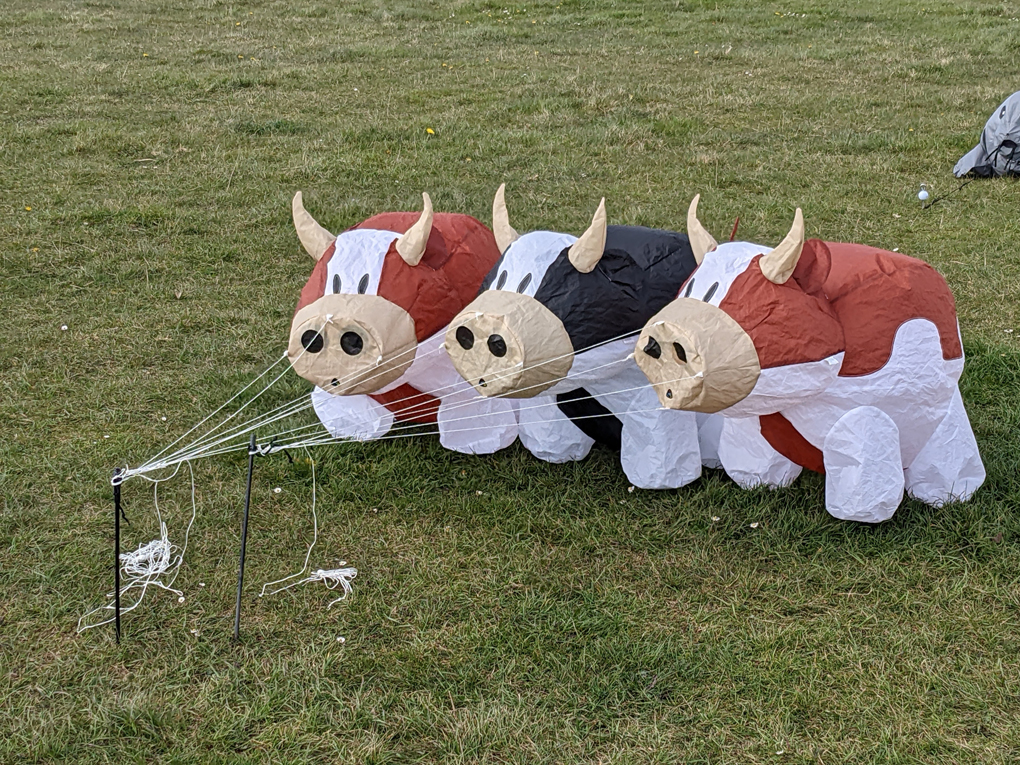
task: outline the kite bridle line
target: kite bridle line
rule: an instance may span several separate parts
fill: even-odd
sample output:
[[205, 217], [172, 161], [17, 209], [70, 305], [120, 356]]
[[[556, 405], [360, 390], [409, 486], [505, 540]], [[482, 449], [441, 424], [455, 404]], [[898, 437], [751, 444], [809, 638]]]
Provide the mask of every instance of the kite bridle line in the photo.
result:
[[[137, 468], [118, 469], [111, 480], [119, 496], [121, 483], [136, 475], [154, 483], [154, 504], [158, 503], [158, 483], [176, 477], [182, 463], [187, 462], [191, 479], [192, 516], [186, 530], [184, 546], [180, 549], [169, 542], [165, 524], [156, 506], [162, 536], [127, 555], [119, 555], [119, 516], [117, 526], [118, 581], [121, 567], [132, 577], [125, 587], [115, 586], [115, 617], [95, 624], [82, 624], [90, 615], [111, 607], [103, 606], [87, 613], [79, 621], [79, 632], [116, 620], [119, 634], [119, 615], [137, 608], [150, 584], [174, 592], [181, 600], [184, 593], [173, 588], [181, 566], [196, 513], [193, 460], [248, 448], [250, 469], [256, 456], [266, 456], [291, 449], [304, 448], [312, 465], [313, 487], [313, 540], [308, 548], [302, 569], [297, 573], [263, 586], [260, 596], [276, 593], [308, 582], [323, 581], [330, 590], [341, 586], [344, 595], [330, 603], [330, 607], [351, 593], [350, 582], [358, 572], [354, 568], [319, 569], [304, 579], [266, 592], [267, 588], [295, 579], [308, 571], [311, 553], [318, 540], [318, 526], [315, 508], [315, 468], [308, 449], [314, 446], [355, 441], [386, 440], [447, 433], [465, 433], [491, 430], [491, 425], [450, 429], [448, 424], [477, 419], [477, 415], [443, 419], [443, 428], [404, 422], [375, 438], [325, 435], [297, 438], [322, 423], [294, 428], [273, 434], [270, 441], [259, 447], [253, 432], [305, 411], [312, 406], [309, 395], [305, 394], [224, 431], [218, 432], [260, 398], [287, 373], [284, 369], [235, 410], [185, 446], [171, 453], [167, 452], [266, 377], [287, 357], [286, 353], [255, 378], [185, 433]], [[387, 404], [395, 419], [433, 405], [423, 397], [437, 398], [445, 391], [450, 396], [469, 391], [473, 386], [464, 379], [426, 391], [420, 391]], [[519, 363], [506, 372], [490, 379], [489, 384], [640, 334], [641, 330], [634, 330], [526, 367]], [[417, 354], [412, 364], [443, 349], [443, 342], [417, 356], [421, 343], [377, 364], [378, 370], [366, 378], [365, 371], [350, 374], [336, 385], [343, 386], [360, 377], [362, 385], [388, 372], [394, 361], [409, 353]], [[444, 409], [444, 415], [476, 404], [481, 400], [504, 398], [537, 388], [544, 390], [571, 378], [570, 372], [554, 379], [487, 397], [475, 398], [453, 403]], [[663, 411], [662, 406], [649, 408], [575, 416], [572, 421]], [[645, 389], [649, 383], [617, 390], [582, 396], [571, 401], [592, 400]], [[579, 377], [629, 361], [634, 354], [624, 356], [581, 371]], [[119, 609], [119, 595], [141, 586], [139, 597], [125, 610]], [[529, 406], [517, 406], [516, 411], [535, 410], [559, 405], [554, 397]], [[150, 477], [146, 474], [174, 467], [172, 474], [162, 477]], [[240, 598], [244, 562], [239, 563], [238, 597]], [[251, 435], [251, 443], [227, 445], [246, 435]], [[167, 584], [159, 578], [168, 571], [174, 572]], [[307, 349], [303, 349], [288, 365], [289, 370]], [[240, 613], [239, 608], [235, 615], [235, 625]], [[292, 439], [280, 442], [287, 435]]]

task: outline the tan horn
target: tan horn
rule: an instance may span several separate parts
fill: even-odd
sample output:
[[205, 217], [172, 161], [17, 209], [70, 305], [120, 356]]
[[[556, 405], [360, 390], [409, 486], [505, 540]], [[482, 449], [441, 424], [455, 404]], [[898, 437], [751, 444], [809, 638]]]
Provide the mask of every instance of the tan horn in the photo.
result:
[[706, 254], [714, 249], [719, 245], [716, 241], [700, 222], [697, 216], [697, 210], [701, 194], [697, 194], [691, 202], [687, 215], [687, 231], [690, 243], [696, 262], [700, 265], [703, 261]]
[[292, 205], [292, 215], [295, 228], [303, 248], [318, 262], [336, 237], [316, 222], [314, 218], [307, 212], [303, 206], [302, 192], [298, 191], [293, 198]]
[[783, 284], [791, 277], [799, 261], [804, 243], [805, 227], [801, 209], [797, 207], [791, 230], [779, 245], [761, 258], [760, 265], [762, 272], [768, 280], [776, 284]]
[[399, 237], [396, 243], [396, 249], [406, 263], [412, 266], [416, 266], [424, 255], [429, 236], [431, 232], [433, 220], [433, 209], [430, 197], [427, 193], [423, 193], [423, 211], [418, 221], [404, 234]]
[[493, 231], [497, 245], [501, 253], [506, 251], [509, 246], [520, 237], [518, 233], [510, 224], [505, 201], [505, 183], [500, 185], [494, 197], [492, 213], [493, 225]]
[[604, 253], [607, 231], [607, 226], [605, 206], [605, 200], [603, 197], [593, 217], [592, 223], [579, 239], [572, 244], [569, 250], [568, 255], [570, 262], [579, 272], [590, 273], [596, 266]]

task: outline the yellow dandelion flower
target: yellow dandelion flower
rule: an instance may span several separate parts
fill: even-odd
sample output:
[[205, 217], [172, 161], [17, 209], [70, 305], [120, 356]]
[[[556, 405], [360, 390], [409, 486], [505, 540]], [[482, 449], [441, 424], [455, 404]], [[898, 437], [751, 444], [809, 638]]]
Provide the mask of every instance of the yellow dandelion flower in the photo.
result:
[[30, 211], [33, 209], [29, 206], [25, 206], [25, 211]]
[[241, 22], [236, 22], [235, 26], [240, 26], [241, 24]]
[[435, 133], [435, 132], [431, 127], [426, 129], [427, 134], [432, 135], [436, 134]]
[[242, 55], [238, 55], [239, 60], [240, 59], [242, 59], [245, 57]]
[[143, 53], [143, 57], [149, 57], [149, 54], [147, 53]]
[[34, 247], [30, 250], [33, 252], [38, 252], [40, 248], [38, 247]]

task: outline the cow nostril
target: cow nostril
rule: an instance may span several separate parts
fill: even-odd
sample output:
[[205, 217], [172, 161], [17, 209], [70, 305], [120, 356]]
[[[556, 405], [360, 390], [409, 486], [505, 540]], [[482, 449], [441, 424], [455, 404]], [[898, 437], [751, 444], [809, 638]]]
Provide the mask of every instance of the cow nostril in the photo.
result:
[[646, 354], [653, 358], [658, 359], [661, 357], [661, 348], [657, 341], [653, 337], [649, 337], [648, 341], [643, 350], [645, 354]]
[[674, 342], [673, 345], [676, 354], [680, 362], [687, 363], [687, 356], [685, 350], [682, 345], [678, 342]]
[[300, 339], [301, 343], [305, 350], [313, 354], [321, 351], [324, 345], [323, 337], [317, 330], [309, 329], [304, 332]]
[[489, 336], [487, 343], [489, 349], [492, 354], [497, 357], [502, 357], [506, 355], [507, 351], [507, 347], [503, 338], [499, 334], [494, 334]]
[[363, 349], [363, 339], [356, 332], [348, 331], [341, 336], [340, 343], [342, 349], [346, 354], [354, 356], [360, 354]]
[[456, 338], [460, 346], [465, 350], [469, 350], [473, 347], [475, 339], [473, 332], [467, 326], [461, 326], [456, 331]]
[[666, 397], [670, 400], [673, 396], [671, 389], [667, 389], [666, 393]]

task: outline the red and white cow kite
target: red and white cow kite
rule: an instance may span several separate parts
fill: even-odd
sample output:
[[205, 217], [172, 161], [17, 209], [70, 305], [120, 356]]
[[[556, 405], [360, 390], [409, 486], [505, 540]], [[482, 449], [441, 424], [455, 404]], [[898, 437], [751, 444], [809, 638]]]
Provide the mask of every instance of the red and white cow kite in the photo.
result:
[[868, 246], [805, 240], [800, 208], [788, 237], [774, 250], [746, 242], [717, 243], [697, 220], [697, 196], [688, 211], [688, 234], [699, 265], [674, 301], [646, 323], [634, 355], [665, 407], [724, 414], [718, 454], [725, 470], [742, 486], [789, 484], [804, 467], [826, 474], [826, 508], [836, 518], [876, 523], [892, 517], [905, 492], [933, 506], [968, 499], [983, 482], [985, 472], [957, 384], [965, 362], [952, 294], [944, 280], [928, 263]]
[[300, 191], [293, 197], [293, 219], [302, 246], [317, 262], [299, 300], [292, 323], [288, 356], [296, 372], [317, 386], [312, 397], [317, 416], [335, 438], [373, 439], [387, 434], [396, 419], [418, 423], [438, 423], [441, 443], [449, 449], [470, 453], [488, 453], [508, 446], [516, 436], [516, 416], [510, 401], [481, 399], [457, 374], [442, 346], [446, 324], [475, 297], [482, 281], [501, 256], [492, 233], [486, 226], [466, 214], [434, 213], [429, 195], [423, 194], [424, 212], [382, 212], [334, 237], [305, 211]]

